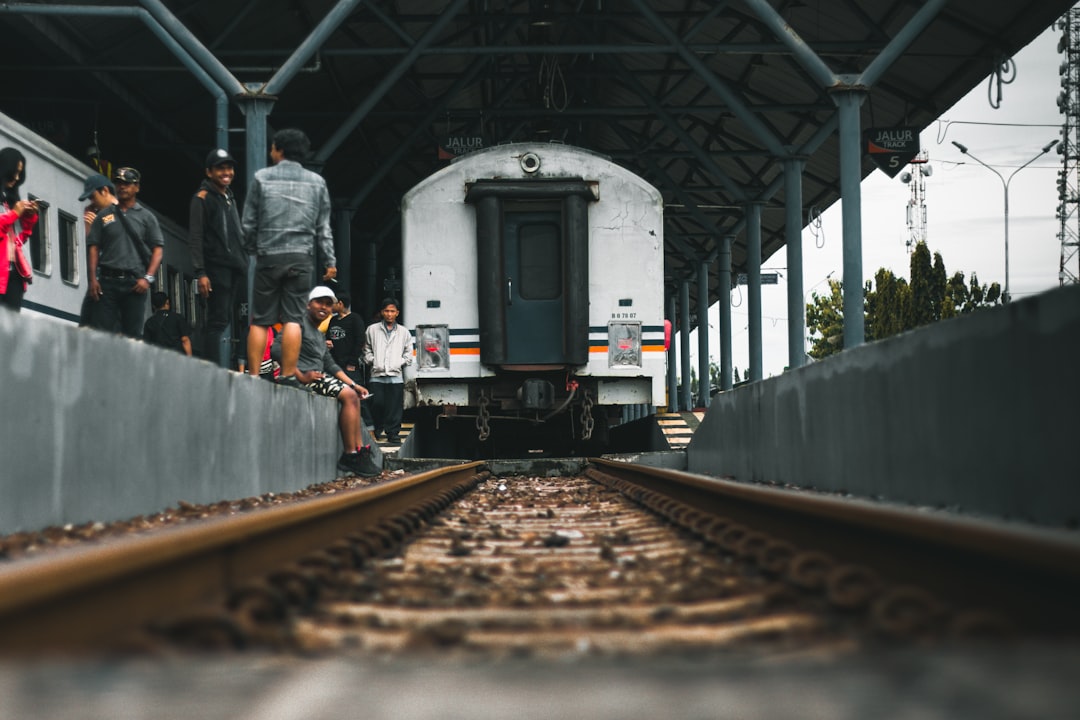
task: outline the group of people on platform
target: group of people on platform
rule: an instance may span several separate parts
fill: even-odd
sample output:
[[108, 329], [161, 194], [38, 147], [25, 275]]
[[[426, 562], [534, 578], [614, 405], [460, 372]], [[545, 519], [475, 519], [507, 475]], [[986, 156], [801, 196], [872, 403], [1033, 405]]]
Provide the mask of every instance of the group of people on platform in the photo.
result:
[[[324, 178], [300, 165], [310, 152], [310, 141], [300, 129], [283, 129], [273, 134], [269, 166], [256, 172], [241, 212], [231, 188], [238, 163], [225, 149], [212, 150], [206, 158], [205, 177], [190, 201], [188, 242], [199, 295], [206, 301], [207, 355], [217, 361], [224, 332], [239, 319], [239, 305], [246, 299], [249, 258], [254, 258], [254, 285], [244, 357], [238, 348], [231, 362], [259, 377], [268, 346], [278, 371], [265, 376], [280, 385], [299, 388], [339, 400], [339, 428], [344, 447], [337, 469], [345, 473], [371, 477], [379, 472], [369, 447], [363, 444], [361, 427], [366, 420], [376, 436], [398, 443], [403, 405], [403, 368], [413, 363], [412, 333], [397, 321], [401, 305], [391, 297], [380, 303], [380, 319], [366, 326], [351, 310], [348, 296], [330, 288], [337, 274], [330, 220], [330, 198]], [[84, 211], [89, 283], [81, 323], [192, 354], [191, 327], [185, 318], [171, 308], [167, 293], [151, 292], [164, 252], [164, 237], [155, 216], [137, 202], [142, 176], [135, 168], [122, 167], [110, 178], [98, 173], [86, 178], [80, 201], [90, 201]], [[22, 200], [18, 192], [26, 177], [26, 159], [16, 148], [0, 149], [0, 180], [3, 209], [0, 213], [0, 249], [8, 259], [0, 268], [0, 304], [18, 311], [33, 274], [22, 247], [31, 236], [41, 208], [32, 200]], [[146, 296], [152, 299], [153, 315], [146, 320]]]

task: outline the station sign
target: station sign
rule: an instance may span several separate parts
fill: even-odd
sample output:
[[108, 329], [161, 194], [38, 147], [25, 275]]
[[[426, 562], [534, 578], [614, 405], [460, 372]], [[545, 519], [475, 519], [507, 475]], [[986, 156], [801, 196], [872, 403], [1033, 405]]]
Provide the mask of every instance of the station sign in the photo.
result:
[[452, 135], [445, 136], [440, 140], [438, 148], [438, 155], [439, 159], [451, 159], [473, 151], [482, 149], [484, 146], [484, 140], [482, 136], [467, 136]]
[[865, 150], [877, 167], [891, 177], [895, 177], [920, 151], [919, 129], [910, 125], [884, 128], [870, 128], [865, 130], [863, 134]]
[[[778, 284], [778, 273], [772, 272], [760, 273], [760, 281], [762, 285], [771, 285]], [[737, 285], [745, 285], [749, 284], [749, 276], [745, 273], [737, 273]]]

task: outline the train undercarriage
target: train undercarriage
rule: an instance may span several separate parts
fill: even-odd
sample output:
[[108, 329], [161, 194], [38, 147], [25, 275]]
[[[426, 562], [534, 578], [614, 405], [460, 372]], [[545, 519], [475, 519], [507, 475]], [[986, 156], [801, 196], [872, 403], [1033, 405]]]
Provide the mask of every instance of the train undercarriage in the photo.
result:
[[637, 418], [628, 422], [623, 404], [598, 404], [598, 386], [596, 380], [567, 381], [564, 375], [535, 373], [511, 382], [505, 377], [458, 390], [468, 394], [468, 404], [440, 404], [433, 400], [422, 400], [419, 406], [406, 410], [406, 419], [413, 423], [413, 431], [399, 456], [418, 458], [506, 459], [513, 458], [593, 456], [612, 453], [657, 451], [670, 449], [650, 407], [637, 406]]

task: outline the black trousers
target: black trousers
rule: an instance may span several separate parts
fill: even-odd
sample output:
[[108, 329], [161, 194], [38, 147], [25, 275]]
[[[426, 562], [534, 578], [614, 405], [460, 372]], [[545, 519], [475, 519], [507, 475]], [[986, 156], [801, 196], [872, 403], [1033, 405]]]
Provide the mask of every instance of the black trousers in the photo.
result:
[[141, 339], [148, 303], [148, 294], [139, 294], [132, 291], [138, 279], [134, 276], [117, 278], [102, 276], [99, 281], [101, 288], [101, 295], [94, 305], [92, 312], [93, 316], [93, 327], [110, 332], [119, 332], [129, 337]]
[[10, 263], [9, 268], [9, 278], [6, 292], [0, 295], [0, 306], [7, 307], [17, 312], [20, 312], [25, 291], [25, 287], [23, 279], [19, 274], [14, 263]]
[[400, 433], [403, 408], [404, 384], [372, 382], [366, 386], [373, 395], [367, 402], [370, 404], [375, 434], [385, 431], [388, 438], [396, 438]]
[[[240, 305], [247, 297], [246, 271], [227, 267], [208, 266], [206, 270], [212, 289], [207, 299], [207, 328], [204, 352], [205, 358], [235, 370], [237, 360], [246, 359], [246, 322], [241, 322]], [[229, 331], [229, 354], [223, 361], [220, 351], [221, 339], [227, 328]]]

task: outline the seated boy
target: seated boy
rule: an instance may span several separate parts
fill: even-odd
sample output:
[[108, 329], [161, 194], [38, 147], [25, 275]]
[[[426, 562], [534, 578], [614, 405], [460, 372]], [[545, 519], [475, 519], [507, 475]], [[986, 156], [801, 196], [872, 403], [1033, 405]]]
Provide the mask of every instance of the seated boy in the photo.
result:
[[[375, 464], [370, 447], [363, 445], [361, 425], [360, 398], [368, 394], [365, 388], [354, 382], [332, 359], [323, 336], [318, 327], [330, 314], [336, 299], [333, 292], [325, 286], [317, 286], [310, 291], [307, 309], [301, 324], [302, 334], [300, 352], [295, 375], [289, 378], [279, 378], [277, 383], [303, 388], [321, 395], [337, 398], [340, 406], [339, 426], [345, 450], [339, 459], [337, 467], [340, 472], [367, 477], [377, 476], [380, 472]], [[276, 335], [270, 354], [276, 361], [281, 362], [281, 335]]]

